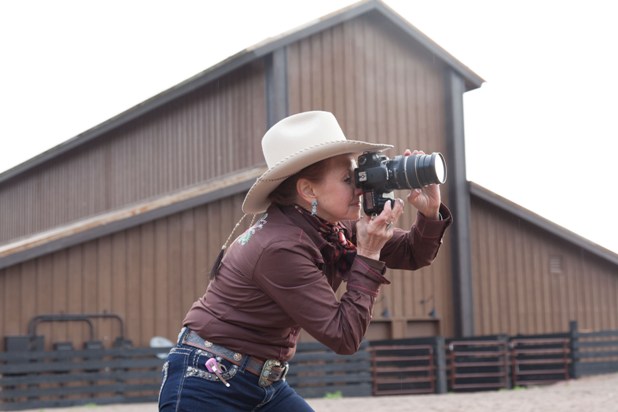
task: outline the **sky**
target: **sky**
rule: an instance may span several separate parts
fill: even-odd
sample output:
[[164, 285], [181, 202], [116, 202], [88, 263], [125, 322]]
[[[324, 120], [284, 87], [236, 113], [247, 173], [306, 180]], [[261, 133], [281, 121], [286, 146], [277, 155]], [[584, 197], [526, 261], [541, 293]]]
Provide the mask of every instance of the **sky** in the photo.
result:
[[[467, 179], [611, 251], [618, 254], [618, 220], [613, 216], [618, 194], [614, 181], [618, 176], [618, 124], [616, 115], [618, 90], [618, 55], [615, 44], [618, 34], [613, 2], [602, 0], [465, 0], [384, 0], [385, 4], [486, 81], [481, 88], [464, 94]], [[1, 0], [0, 11], [0, 173], [82, 133], [193, 76], [241, 50], [314, 21], [356, 2], [351, 0], [175, 0]]]

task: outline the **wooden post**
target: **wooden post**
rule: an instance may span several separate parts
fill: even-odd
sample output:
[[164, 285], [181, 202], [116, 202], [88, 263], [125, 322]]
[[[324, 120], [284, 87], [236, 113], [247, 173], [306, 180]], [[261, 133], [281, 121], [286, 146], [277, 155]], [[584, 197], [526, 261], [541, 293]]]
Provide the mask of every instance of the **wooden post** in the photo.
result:
[[578, 340], [578, 324], [576, 320], [571, 320], [569, 323], [569, 335], [570, 341], [569, 345], [571, 361], [569, 368], [570, 377], [575, 379], [579, 378], [578, 366], [577, 364], [578, 360], [577, 353], [578, 349], [576, 344]]
[[455, 335], [460, 338], [474, 336], [473, 289], [471, 262], [470, 219], [470, 198], [469, 187], [466, 175], [463, 114], [463, 94], [466, 90], [464, 79], [454, 71], [450, 71], [447, 76], [447, 131], [449, 181], [448, 186], [449, 205], [454, 217], [453, 224], [448, 238], [452, 245], [452, 251], [453, 311], [455, 322]]
[[448, 388], [447, 381], [447, 371], [445, 347], [445, 341], [443, 336], [437, 336], [435, 342], [435, 348], [436, 378], [436, 393], [440, 394], [447, 393]]

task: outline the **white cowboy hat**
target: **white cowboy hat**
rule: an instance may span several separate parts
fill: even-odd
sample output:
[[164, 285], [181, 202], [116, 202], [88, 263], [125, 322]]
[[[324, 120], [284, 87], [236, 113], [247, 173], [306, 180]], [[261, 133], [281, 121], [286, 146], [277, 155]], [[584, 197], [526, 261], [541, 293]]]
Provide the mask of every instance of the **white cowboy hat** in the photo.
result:
[[391, 145], [370, 143], [359, 141], [347, 140], [335, 117], [332, 113], [323, 111], [310, 111], [292, 115], [283, 119], [274, 125], [267, 131], [262, 140], [262, 150], [269, 169], [259, 177], [250, 189], [245, 198], [242, 207], [243, 212], [247, 214], [257, 214], [266, 210], [270, 203], [268, 196], [275, 188], [287, 178], [314, 163], [335, 156], [350, 153], [360, 153], [366, 151], [380, 151], [394, 147]]

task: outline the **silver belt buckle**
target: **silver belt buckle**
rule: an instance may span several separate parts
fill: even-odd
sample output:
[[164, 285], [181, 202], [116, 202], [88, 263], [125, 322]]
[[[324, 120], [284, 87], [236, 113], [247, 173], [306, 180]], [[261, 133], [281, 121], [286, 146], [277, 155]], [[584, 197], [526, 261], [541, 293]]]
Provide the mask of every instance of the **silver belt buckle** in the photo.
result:
[[259, 385], [262, 387], [268, 387], [274, 382], [269, 379], [273, 367], [282, 367], [283, 371], [279, 379], [284, 381], [289, 369], [289, 365], [287, 361], [283, 363], [278, 360], [274, 359], [269, 359], [265, 361], [260, 374], [259, 381]]
[[289, 364], [288, 362], [284, 362], [284, 369], [281, 376], [280, 380], [285, 380], [289, 370]]

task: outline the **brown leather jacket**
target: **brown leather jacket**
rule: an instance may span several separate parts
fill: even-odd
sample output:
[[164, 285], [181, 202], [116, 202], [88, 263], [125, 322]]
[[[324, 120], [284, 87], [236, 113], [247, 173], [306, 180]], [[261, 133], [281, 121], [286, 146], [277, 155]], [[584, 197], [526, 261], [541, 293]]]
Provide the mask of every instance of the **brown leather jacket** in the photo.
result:
[[[345, 274], [338, 273], [334, 264], [324, 261], [320, 251], [326, 242], [316, 230], [292, 207], [271, 206], [260, 220], [235, 240], [228, 249], [216, 278], [211, 281], [204, 296], [196, 301], [187, 314], [183, 323], [202, 337], [232, 350], [265, 359], [289, 360], [293, 357], [301, 328], [337, 353], [350, 354], [357, 351], [371, 319], [372, 309], [381, 285], [391, 283], [383, 276], [386, 267], [413, 270], [430, 264], [436, 256], [446, 229], [452, 221], [450, 211], [443, 205], [440, 211], [443, 219], [439, 221], [429, 220], [419, 213], [410, 232], [398, 228], [382, 250], [381, 262], [359, 256], [355, 258], [350, 271]], [[346, 291], [338, 300], [335, 292], [343, 281], [348, 282]], [[355, 222], [342, 222], [354, 233], [351, 240], [355, 243]]]

